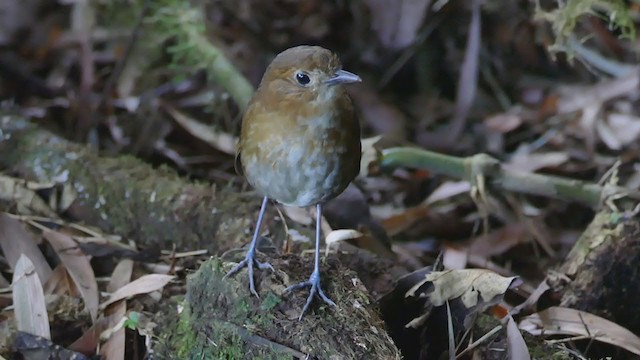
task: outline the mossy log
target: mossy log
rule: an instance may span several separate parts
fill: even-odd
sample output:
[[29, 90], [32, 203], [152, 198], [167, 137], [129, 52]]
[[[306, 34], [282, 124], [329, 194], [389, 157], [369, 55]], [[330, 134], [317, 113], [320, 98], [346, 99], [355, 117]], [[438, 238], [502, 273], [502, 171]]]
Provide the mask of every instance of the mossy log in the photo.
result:
[[620, 212], [605, 208], [598, 213], [576, 243], [559, 270], [563, 277], [556, 280], [555, 287], [562, 295], [561, 305], [589, 312], [606, 318], [622, 326], [635, 333], [640, 335], [640, 314], [637, 310], [637, 301], [640, 297], [640, 231], [639, 215], [634, 212]]
[[[283, 288], [309, 276], [313, 262], [311, 257], [303, 259], [297, 255], [274, 255], [269, 258], [276, 273], [257, 271], [260, 299], [249, 295], [246, 269], [228, 279], [222, 279], [223, 274], [234, 264], [217, 259], [206, 262], [188, 281], [188, 292], [185, 300], [170, 299], [156, 321], [159, 325], [155, 356], [168, 359], [271, 358], [293, 358], [308, 354], [315, 358], [379, 358], [392, 359], [399, 358], [399, 352], [388, 335], [377, 312], [375, 302], [355, 273], [348, 270], [334, 256], [322, 263], [325, 292], [339, 305], [335, 308], [315, 302], [301, 322], [298, 318], [308, 292], [302, 291], [282, 296]], [[205, 248], [213, 255], [241, 247], [250, 239], [259, 204], [255, 195], [240, 194], [230, 189], [221, 189], [204, 182], [189, 181], [167, 167], [154, 168], [131, 156], [102, 157], [86, 147], [69, 142], [26, 121], [5, 117], [0, 120], [0, 171], [25, 179], [46, 183], [57, 179], [73, 186], [78, 196], [64, 214], [68, 218], [101, 228], [106, 232], [132, 239], [142, 248], [189, 250]], [[390, 288], [389, 280], [377, 273], [385, 271], [370, 264], [375, 258], [354, 263], [353, 255], [342, 254], [361, 272], [375, 267], [379, 271], [364, 278], [375, 292]], [[272, 206], [264, 221], [275, 242], [282, 243], [286, 236]], [[178, 317], [178, 305], [183, 309]]]
[[[178, 175], [174, 170], [164, 166], [155, 168], [131, 156], [103, 157], [87, 147], [70, 142], [29, 122], [5, 116], [0, 122], [0, 170], [23, 179], [46, 183], [50, 183], [56, 179], [72, 186], [78, 195], [65, 213], [66, 218], [99, 227], [108, 233], [115, 234], [134, 240], [140, 248], [188, 250], [206, 249], [213, 254], [240, 247], [249, 241], [261, 200], [256, 195], [236, 192], [229, 188], [217, 187], [209, 183], [189, 180]], [[274, 220], [276, 212], [272, 208], [265, 218], [265, 228], [282, 232], [283, 227]]]
[[242, 271], [230, 279], [223, 279], [224, 275], [234, 264], [212, 259], [203, 264], [197, 272], [189, 277], [185, 301], [178, 305], [168, 305], [163, 311], [162, 321], [172, 325], [166, 326], [161, 321], [156, 350], [159, 359], [378, 359], [400, 359], [400, 354], [385, 330], [384, 325], [373, 305], [373, 300], [355, 274], [342, 266], [339, 261], [331, 257], [322, 265], [326, 292], [337, 303], [335, 308], [315, 300], [310, 310], [302, 319], [297, 320], [308, 293], [303, 291], [283, 295], [283, 290], [292, 283], [305, 280], [311, 270], [312, 260], [304, 261], [300, 257], [287, 255], [270, 259], [276, 273], [257, 271], [259, 298], [249, 296], [247, 272]]

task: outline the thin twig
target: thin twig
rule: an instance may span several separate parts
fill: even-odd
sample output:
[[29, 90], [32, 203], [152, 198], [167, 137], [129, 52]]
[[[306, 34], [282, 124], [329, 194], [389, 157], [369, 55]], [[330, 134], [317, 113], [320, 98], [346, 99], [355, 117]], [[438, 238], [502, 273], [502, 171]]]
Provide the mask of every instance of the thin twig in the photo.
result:
[[456, 356], [456, 359], [460, 358], [469, 352], [477, 347], [481, 344], [486, 341], [492, 336], [503, 328], [503, 326], [502, 325], [498, 325], [477, 340], [471, 344]]

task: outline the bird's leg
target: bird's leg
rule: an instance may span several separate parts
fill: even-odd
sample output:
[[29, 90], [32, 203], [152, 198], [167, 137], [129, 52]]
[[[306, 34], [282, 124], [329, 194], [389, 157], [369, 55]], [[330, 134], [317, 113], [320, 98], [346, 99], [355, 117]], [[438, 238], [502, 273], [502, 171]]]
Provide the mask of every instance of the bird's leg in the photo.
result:
[[246, 266], [248, 269], [250, 290], [257, 298], [259, 296], [255, 289], [253, 273], [253, 268], [254, 264], [260, 269], [269, 269], [274, 271], [273, 267], [267, 262], [262, 263], [257, 260], [256, 255], [256, 248], [261, 226], [268, 202], [268, 198], [265, 196], [262, 203], [253, 237], [248, 250], [244, 259], [224, 276], [224, 278], [230, 277]]
[[334, 302], [325, 295], [321, 287], [320, 280], [320, 264], [319, 266], [320, 250], [321, 224], [321, 208], [322, 210], [321, 204], [317, 204], [316, 225], [316, 235], [315, 254], [314, 269], [309, 279], [309, 280], [290, 286], [284, 290], [287, 292], [309, 286], [311, 287], [310, 292], [299, 319], [301, 320], [313, 299], [316, 292], [324, 302], [332, 306], [337, 306]]

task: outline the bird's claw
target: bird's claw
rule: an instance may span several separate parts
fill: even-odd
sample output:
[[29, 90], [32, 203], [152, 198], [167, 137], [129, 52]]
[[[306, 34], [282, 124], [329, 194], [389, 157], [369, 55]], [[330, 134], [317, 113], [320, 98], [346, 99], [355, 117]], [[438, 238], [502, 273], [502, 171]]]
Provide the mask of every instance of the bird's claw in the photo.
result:
[[325, 295], [321, 287], [320, 282], [320, 278], [319, 273], [314, 271], [310, 277], [309, 280], [292, 285], [286, 288], [284, 291], [286, 293], [303, 288], [309, 286], [311, 287], [309, 295], [300, 315], [299, 320], [301, 320], [307, 310], [313, 299], [316, 292], [322, 300], [326, 303], [332, 306], [337, 306], [334, 302]]
[[254, 276], [253, 275], [254, 265], [262, 270], [269, 269], [273, 272], [275, 271], [273, 267], [270, 263], [266, 262], [261, 262], [256, 259], [255, 251], [248, 251], [244, 259], [226, 274], [223, 278], [227, 278], [232, 276], [238, 272], [246, 266], [248, 270], [249, 280], [249, 284], [250, 290], [252, 294], [259, 298], [259, 296], [255, 288]]

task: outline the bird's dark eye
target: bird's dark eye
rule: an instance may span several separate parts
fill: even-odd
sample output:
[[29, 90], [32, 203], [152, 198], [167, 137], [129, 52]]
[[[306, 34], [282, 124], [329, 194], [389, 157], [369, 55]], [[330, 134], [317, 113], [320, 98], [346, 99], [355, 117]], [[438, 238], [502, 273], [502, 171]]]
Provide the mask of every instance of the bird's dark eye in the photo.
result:
[[295, 76], [297, 81], [300, 85], [306, 85], [310, 83], [310, 78], [306, 73], [302, 72], [298, 72]]

